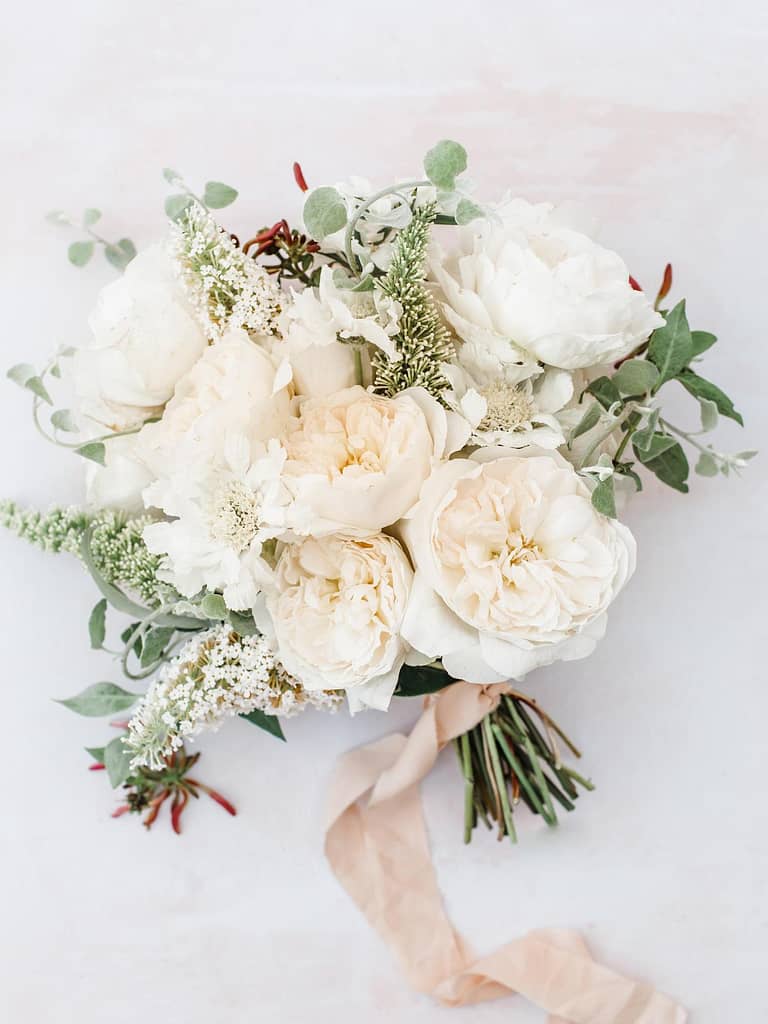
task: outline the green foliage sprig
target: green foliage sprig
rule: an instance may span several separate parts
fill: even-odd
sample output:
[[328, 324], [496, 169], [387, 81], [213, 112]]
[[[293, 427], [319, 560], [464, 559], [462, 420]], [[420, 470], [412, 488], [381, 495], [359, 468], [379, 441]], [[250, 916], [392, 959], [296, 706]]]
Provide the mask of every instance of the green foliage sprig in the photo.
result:
[[79, 240], [70, 244], [67, 251], [69, 261], [76, 267], [83, 267], [89, 263], [97, 246], [102, 247], [106, 261], [122, 272], [136, 255], [136, 248], [131, 239], [125, 237], [111, 242], [95, 231], [93, 227], [102, 217], [101, 211], [95, 208], [87, 208], [79, 221], [59, 209], [47, 214], [46, 219], [55, 226], [71, 227], [86, 233], [89, 237], [84, 240]]

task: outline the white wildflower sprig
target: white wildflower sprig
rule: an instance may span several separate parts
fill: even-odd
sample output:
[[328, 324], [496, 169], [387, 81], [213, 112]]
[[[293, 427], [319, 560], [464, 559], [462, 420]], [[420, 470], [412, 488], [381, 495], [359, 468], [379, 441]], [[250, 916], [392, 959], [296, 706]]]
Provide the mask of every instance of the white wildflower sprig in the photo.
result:
[[190, 738], [207, 729], [216, 730], [228, 718], [257, 711], [267, 715], [290, 717], [311, 705], [334, 712], [342, 703], [342, 695], [334, 691], [307, 691], [283, 669], [265, 638], [261, 635], [241, 636], [224, 624], [195, 635], [176, 658], [163, 667], [157, 679], [138, 706], [130, 722], [125, 742], [134, 755], [131, 765], [157, 769]]
[[198, 201], [192, 201], [175, 222], [172, 229], [170, 252], [178, 265], [180, 277], [203, 327], [212, 339], [217, 339], [229, 328], [241, 328], [256, 334], [274, 334], [281, 305], [280, 289], [265, 269], [237, 246], [231, 237], [217, 223], [209, 211]]

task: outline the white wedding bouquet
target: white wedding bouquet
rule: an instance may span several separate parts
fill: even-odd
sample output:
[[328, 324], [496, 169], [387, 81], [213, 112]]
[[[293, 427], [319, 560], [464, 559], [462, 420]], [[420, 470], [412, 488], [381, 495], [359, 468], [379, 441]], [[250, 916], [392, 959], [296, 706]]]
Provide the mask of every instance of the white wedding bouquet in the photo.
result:
[[[688, 449], [704, 477], [739, 471], [754, 452], [726, 455], [704, 440], [721, 415], [742, 422], [729, 397], [697, 371], [714, 335], [689, 329], [684, 301], [663, 309], [672, 281], [668, 266], [655, 303], [633, 280], [620, 256], [596, 243], [555, 206], [514, 198], [483, 205], [465, 182], [466, 152], [456, 142], [441, 141], [426, 155], [423, 177], [376, 190], [361, 179], [309, 190], [298, 164], [293, 172], [306, 197], [301, 231], [281, 221], [243, 242], [215, 219], [238, 192], [214, 181], [198, 196], [170, 169], [167, 237], [138, 254], [128, 238], [111, 244], [95, 232], [99, 211], [87, 209], [68, 258], [82, 266], [99, 246], [122, 274], [99, 295], [88, 344], [59, 352], [42, 372], [22, 363], [8, 375], [32, 394], [35, 424], [48, 439], [74, 453], [87, 478], [84, 506], [40, 513], [2, 504], [3, 523], [46, 549], [77, 554], [102, 593], [89, 619], [91, 644], [103, 648], [113, 611], [121, 615], [119, 664], [128, 681], [151, 680], [146, 691], [100, 682], [61, 703], [83, 715], [132, 713], [112, 741], [89, 751], [127, 797], [116, 813], [146, 810], [149, 825], [169, 797], [175, 829], [188, 797], [202, 789], [234, 813], [228, 801], [190, 776], [185, 742], [237, 715], [282, 738], [281, 719], [307, 708], [386, 711], [393, 697], [435, 693], [458, 680], [484, 685], [520, 681], [534, 668], [590, 655], [605, 630], [607, 609], [635, 571], [636, 541], [616, 514], [647, 470], [678, 491], [688, 491]], [[501, 834], [515, 835], [511, 812], [520, 799], [552, 825], [555, 801], [571, 810], [578, 786], [592, 786], [559, 757], [559, 728], [534, 700], [510, 688], [491, 716], [455, 742], [464, 776], [466, 838], [479, 819], [497, 821]], [[664, 413], [662, 397], [676, 383], [698, 403], [700, 428], [683, 430]], [[54, 386], [72, 392], [66, 409], [53, 400]]]

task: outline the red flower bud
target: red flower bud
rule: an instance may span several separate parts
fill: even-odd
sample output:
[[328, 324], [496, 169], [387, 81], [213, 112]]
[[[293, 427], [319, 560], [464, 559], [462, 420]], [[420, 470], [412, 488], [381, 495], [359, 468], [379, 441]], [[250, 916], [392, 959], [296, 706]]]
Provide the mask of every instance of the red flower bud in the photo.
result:
[[294, 162], [293, 167], [293, 173], [295, 181], [302, 192], [308, 191], [308, 186], [304, 177], [302, 169], [298, 162]]
[[633, 290], [638, 291], [642, 291], [643, 289], [633, 276], [630, 274], [628, 279], [631, 286]]

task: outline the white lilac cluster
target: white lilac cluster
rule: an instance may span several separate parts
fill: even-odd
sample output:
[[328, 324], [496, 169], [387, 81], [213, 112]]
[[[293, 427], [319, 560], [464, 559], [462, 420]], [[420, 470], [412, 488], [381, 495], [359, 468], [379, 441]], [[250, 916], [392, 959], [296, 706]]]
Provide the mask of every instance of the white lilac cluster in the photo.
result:
[[[633, 281], [620, 256], [596, 243], [552, 205], [513, 200], [482, 210], [453, 179], [457, 148], [430, 156], [430, 181], [404, 184], [369, 200], [360, 181], [348, 190], [317, 189], [305, 204], [306, 235], [291, 235], [304, 290], [282, 290], [194, 202], [173, 229], [169, 260], [182, 268], [180, 276], [168, 271], [168, 247], [138, 256], [120, 283], [102, 295], [96, 341], [76, 359], [82, 414], [114, 427], [129, 423], [134, 431], [106, 443], [106, 466], [90, 468], [93, 503], [153, 511], [142, 536], [162, 579], [191, 604], [213, 594], [231, 614], [252, 618], [263, 636], [235, 643], [224, 630], [203, 637], [164, 674], [134, 720], [132, 741], [161, 753], [203, 724], [254, 706], [282, 713], [303, 701], [333, 702], [324, 691], [345, 691], [352, 707], [387, 707], [403, 666], [439, 662], [450, 675], [479, 683], [521, 677], [542, 664], [588, 656], [605, 629], [606, 611], [635, 569], [635, 542], [616, 517], [614, 479], [635, 477], [633, 459], [683, 491], [688, 468], [675, 431], [660, 415], [655, 391], [676, 373], [711, 421], [713, 409], [738, 417], [728, 399], [690, 368], [712, 336], [688, 330], [682, 303], [665, 319]], [[296, 678], [274, 705], [275, 658]], [[454, 220], [451, 249], [438, 244], [440, 224]]]
[[133, 714], [125, 742], [133, 756], [131, 766], [161, 769], [167, 759], [187, 741], [205, 730], [217, 729], [228, 718], [258, 711], [266, 715], [293, 716], [310, 706], [334, 712], [342, 702], [342, 696], [333, 692], [308, 692], [279, 665], [267, 641], [261, 636], [238, 636], [227, 624], [195, 635], [185, 646], [181, 654], [165, 665]]

